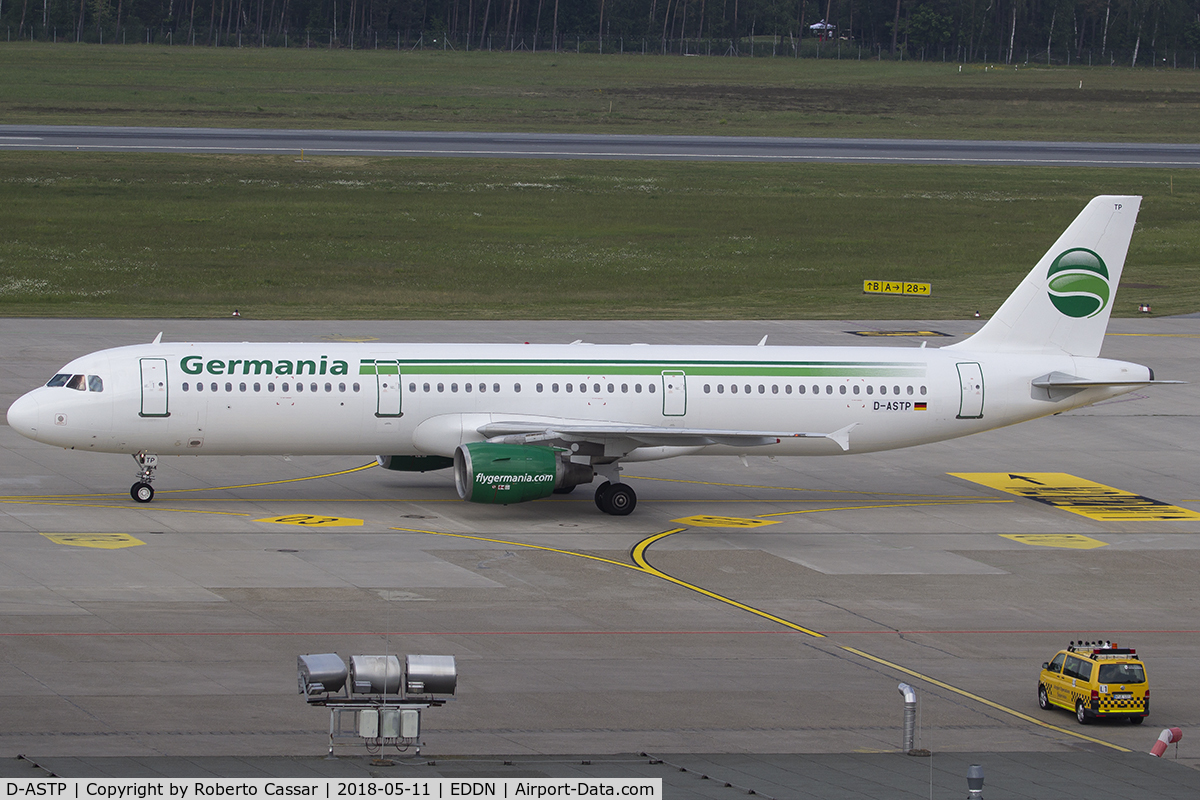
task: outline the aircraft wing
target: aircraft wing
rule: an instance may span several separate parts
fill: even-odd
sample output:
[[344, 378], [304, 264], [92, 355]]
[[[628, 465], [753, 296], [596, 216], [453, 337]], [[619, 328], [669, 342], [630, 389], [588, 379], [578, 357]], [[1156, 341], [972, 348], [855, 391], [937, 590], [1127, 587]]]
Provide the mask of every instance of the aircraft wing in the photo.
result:
[[493, 422], [481, 426], [476, 430], [493, 442], [516, 444], [535, 444], [556, 442], [592, 442], [611, 446], [617, 440], [624, 440], [630, 444], [627, 451], [642, 447], [676, 446], [691, 447], [714, 445], [725, 445], [733, 447], [754, 447], [775, 444], [785, 439], [804, 438], [821, 438], [833, 440], [845, 451], [849, 449], [849, 433], [858, 423], [832, 432], [765, 431], [688, 428], [575, 420], [517, 420]]

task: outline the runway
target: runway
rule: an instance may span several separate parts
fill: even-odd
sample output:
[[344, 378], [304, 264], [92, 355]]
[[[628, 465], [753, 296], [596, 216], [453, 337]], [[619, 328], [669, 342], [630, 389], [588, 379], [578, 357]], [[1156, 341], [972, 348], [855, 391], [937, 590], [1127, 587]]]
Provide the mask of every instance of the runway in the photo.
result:
[[813, 138], [555, 134], [390, 131], [227, 129], [78, 126], [0, 125], [0, 151], [39, 150], [160, 153], [326, 155], [696, 161], [740, 161], [803, 163], [1024, 166], [1137, 167], [1189, 169], [1200, 167], [1200, 144], [1172, 144]]
[[[587, 490], [508, 508], [459, 502], [450, 475], [388, 473], [357, 458], [167, 458], [159, 469], [155, 503], [138, 507], [127, 497], [135, 466], [129, 457], [56, 450], [0, 429], [0, 635], [4, 645], [0, 755], [165, 757], [321, 755], [326, 747], [328, 716], [296, 695], [295, 655], [316, 652], [453, 654], [459, 663], [459, 696], [425, 718], [426, 753], [437, 755], [604, 753], [895, 753], [900, 746], [901, 680], [918, 688], [920, 746], [939, 752], [1134, 753], [1148, 751], [1159, 728], [1200, 721], [1195, 691], [1200, 521], [1149, 517], [1103, 521], [955, 475], [1063, 473], [1186, 510], [1198, 511], [1199, 319], [1113, 320], [1103, 355], [1152, 365], [1158, 378], [1191, 381], [1190, 386], [1156, 387], [1095, 407], [965, 439], [878, 455], [805, 460], [686, 458], [629, 468], [641, 502], [630, 518], [601, 515]], [[83, 352], [165, 336], [164, 340], [617, 341], [743, 343], [769, 335], [771, 344], [854, 344], [872, 322], [269, 322], [249, 320], [5, 320], [0, 400], [6, 404]], [[1151, 676], [1154, 700], [1148, 724], [1078, 726], [1070, 713], [1037, 709], [1037, 667], [1070, 640], [1095, 635], [1138, 648]], [[930, 346], [958, 341], [977, 321], [885, 323], [888, 329], [946, 333]], [[870, 339], [914, 347], [922, 336]]]

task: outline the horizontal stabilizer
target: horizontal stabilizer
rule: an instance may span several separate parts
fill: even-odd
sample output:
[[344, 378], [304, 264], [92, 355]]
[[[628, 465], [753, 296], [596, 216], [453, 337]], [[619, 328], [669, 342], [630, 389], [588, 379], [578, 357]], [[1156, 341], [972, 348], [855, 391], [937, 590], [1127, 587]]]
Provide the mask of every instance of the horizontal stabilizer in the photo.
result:
[[1146, 379], [1114, 380], [1094, 380], [1066, 374], [1061, 372], [1054, 372], [1032, 380], [1031, 385], [1038, 388], [1072, 388], [1081, 389], [1095, 387], [1103, 387], [1165, 385], [1186, 385], [1187, 381]]

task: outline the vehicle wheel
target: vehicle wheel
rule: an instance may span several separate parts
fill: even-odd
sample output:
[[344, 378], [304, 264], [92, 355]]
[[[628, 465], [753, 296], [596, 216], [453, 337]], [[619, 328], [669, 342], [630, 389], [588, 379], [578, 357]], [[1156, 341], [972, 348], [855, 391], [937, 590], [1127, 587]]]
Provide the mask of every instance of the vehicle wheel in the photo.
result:
[[1084, 725], [1090, 724], [1091, 720], [1086, 716], [1085, 707], [1081, 700], [1076, 702], [1076, 717], [1079, 724]]
[[130, 492], [132, 499], [139, 503], [149, 503], [153, 499], [154, 493], [153, 487], [149, 484], [140, 481], [132, 486]]
[[1135, 725], [1141, 725], [1144, 721], [1146, 717], [1139, 716], [1135, 716], [1130, 718], [1130, 722]]
[[613, 513], [609, 510], [608, 501], [608, 495], [613, 486], [610, 482], [606, 481], [596, 488], [594, 496], [595, 503], [598, 509], [605, 513]]
[[1038, 700], [1040, 708], [1047, 711], [1050, 707], [1050, 704], [1045, 686], [1039, 686], [1038, 691]]
[[621, 483], [612, 486], [608, 491], [606, 500], [607, 504], [607, 513], [617, 516], [629, 515], [635, 509], [637, 501], [636, 494], [630, 486]]

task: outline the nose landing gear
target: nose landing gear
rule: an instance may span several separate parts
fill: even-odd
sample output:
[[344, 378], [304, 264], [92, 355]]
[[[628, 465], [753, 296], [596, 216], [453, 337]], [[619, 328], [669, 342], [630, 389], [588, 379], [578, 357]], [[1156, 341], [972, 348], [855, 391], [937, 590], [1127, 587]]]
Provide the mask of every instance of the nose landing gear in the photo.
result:
[[143, 452], [132, 455], [138, 465], [138, 482], [134, 483], [130, 490], [130, 494], [133, 500], [139, 503], [150, 503], [154, 496], [154, 490], [151, 484], [154, 478], [154, 471], [157, 466], [158, 457], [154, 454]]

